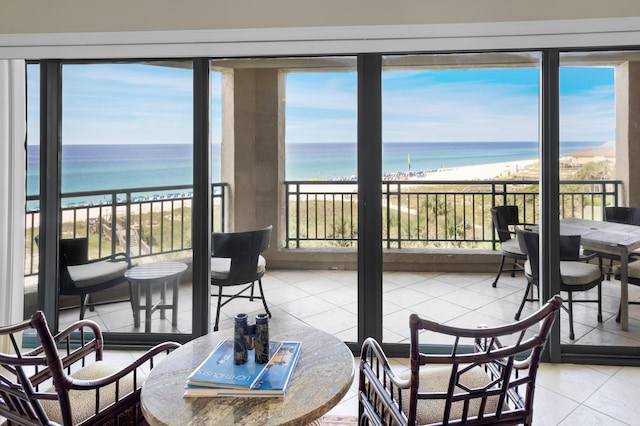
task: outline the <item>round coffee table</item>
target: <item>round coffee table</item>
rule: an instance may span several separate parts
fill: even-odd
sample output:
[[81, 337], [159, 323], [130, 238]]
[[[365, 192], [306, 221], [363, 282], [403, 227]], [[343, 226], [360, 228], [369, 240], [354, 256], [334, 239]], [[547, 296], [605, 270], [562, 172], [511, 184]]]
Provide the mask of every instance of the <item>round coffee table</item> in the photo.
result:
[[[151, 316], [154, 311], [160, 310], [160, 318], [165, 319], [165, 310], [169, 309], [172, 310], [172, 327], [177, 326], [179, 284], [180, 278], [187, 269], [187, 265], [181, 262], [170, 262], [160, 262], [138, 265], [126, 271], [125, 276], [131, 284], [131, 302], [134, 318], [134, 327], [140, 327], [140, 311], [145, 310], [145, 333], [151, 332]], [[152, 301], [152, 293], [154, 284], [160, 284], [160, 300], [154, 304]], [[168, 304], [166, 298], [166, 289], [169, 282], [172, 286], [172, 303]], [[144, 289], [145, 295], [145, 305], [140, 305], [140, 288]]]
[[270, 336], [272, 340], [293, 340], [302, 342], [301, 354], [285, 397], [251, 397], [221, 398], [217, 397], [183, 398], [187, 376], [213, 351], [219, 341], [233, 334], [233, 329], [215, 332], [191, 341], [171, 353], [151, 371], [142, 389], [141, 404], [144, 417], [150, 425], [213, 424], [223, 426], [230, 425], [305, 425], [319, 418], [340, 402], [351, 386], [354, 375], [354, 358], [347, 346], [337, 338], [323, 331], [306, 326], [293, 324], [285, 329], [281, 327], [271, 327]]

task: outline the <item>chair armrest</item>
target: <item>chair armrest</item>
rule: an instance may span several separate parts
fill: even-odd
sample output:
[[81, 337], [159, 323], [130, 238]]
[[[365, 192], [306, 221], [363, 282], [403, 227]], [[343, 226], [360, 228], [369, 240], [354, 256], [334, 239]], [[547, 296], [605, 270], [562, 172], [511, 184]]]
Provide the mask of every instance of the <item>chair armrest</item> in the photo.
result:
[[[100, 327], [94, 321], [88, 320], [81, 320], [75, 322], [52, 337], [55, 348], [58, 352], [63, 368], [69, 368], [79, 361], [84, 365], [87, 356], [94, 354], [91, 361], [95, 358], [95, 360], [101, 360], [103, 353], [103, 336]], [[51, 370], [47, 368], [37, 372], [30, 378], [33, 384], [37, 385], [51, 377]], [[23, 354], [23, 356], [34, 356], [45, 353], [44, 346], [40, 345]]]
[[[150, 370], [155, 366], [157, 356], [163, 354], [167, 354], [182, 346], [175, 342], [165, 342], [155, 346], [147, 351], [140, 357], [133, 362], [114, 373], [99, 379], [89, 380], [82, 380], [69, 377], [71, 384], [70, 388], [73, 389], [83, 390], [101, 388], [117, 382], [146, 364], [148, 364], [148, 370]], [[136, 373], [133, 378], [134, 380], [134, 390], [140, 387], [142, 382]]]
[[[386, 356], [377, 341], [372, 338], [367, 338], [362, 345], [360, 364], [359, 387], [359, 405], [360, 417], [366, 417], [372, 420], [371, 424], [406, 424], [407, 418], [401, 409], [403, 394], [401, 390], [410, 388], [410, 379], [400, 379], [393, 371]], [[408, 393], [403, 396], [408, 399]]]
[[103, 261], [107, 260], [108, 261], [126, 261], [128, 265], [129, 269], [132, 265], [132, 263], [130, 257], [127, 253], [123, 252], [119, 252], [114, 254], [96, 259], [92, 259], [87, 262], [88, 263], [94, 263]]
[[580, 261], [584, 261], [588, 262], [590, 260], [594, 258], [599, 257], [600, 253], [598, 252], [593, 251], [589, 250], [582, 250], [580, 256], [578, 260]]

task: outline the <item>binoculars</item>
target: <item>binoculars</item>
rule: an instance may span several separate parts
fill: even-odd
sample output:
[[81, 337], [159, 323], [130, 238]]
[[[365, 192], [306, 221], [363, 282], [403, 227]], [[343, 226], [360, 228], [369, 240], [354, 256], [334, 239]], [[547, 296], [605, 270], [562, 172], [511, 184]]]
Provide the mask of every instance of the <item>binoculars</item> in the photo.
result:
[[268, 314], [257, 314], [254, 324], [248, 324], [248, 314], [239, 314], [235, 316], [234, 333], [234, 362], [237, 366], [248, 362], [248, 351], [255, 349], [255, 362], [258, 364], [266, 364], [269, 360], [269, 335]]

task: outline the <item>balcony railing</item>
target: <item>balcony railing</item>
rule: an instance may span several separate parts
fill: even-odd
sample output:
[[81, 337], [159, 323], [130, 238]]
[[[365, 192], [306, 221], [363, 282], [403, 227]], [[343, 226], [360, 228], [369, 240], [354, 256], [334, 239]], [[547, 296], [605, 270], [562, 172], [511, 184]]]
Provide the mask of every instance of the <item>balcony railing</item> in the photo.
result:
[[[138, 258], [184, 252], [191, 249], [191, 212], [192, 188], [187, 186], [160, 187], [69, 193], [62, 194], [61, 204], [62, 223], [61, 238], [89, 237], [90, 258], [96, 258], [122, 251], [128, 252], [133, 259]], [[29, 196], [27, 200], [25, 235], [26, 255], [25, 275], [35, 275], [38, 271], [38, 250], [33, 238], [39, 233], [40, 215], [37, 196]], [[226, 194], [228, 184], [215, 182], [212, 186], [212, 231], [224, 231]]]
[[[497, 181], [384, 181], [382, 186], [383, 224], [383, 243], [386, 248], [441, 247], [496, 248], [496, 237], [491, 223], [490, 208], [495, 205], [514, 204], [520, 207], [521, 222], [538, 223], [539, 190], [538, 181]], [[88, 235], [92, 259], [120, 251], [127, 251], [133, 258], [180, 253], [191, 249], [191, 187], [166, 187], [62, 194], [62, 239]], [[349, 181], [286, 181], [285, 185], [286, 197], [286, 246], [291, 248], [306, 247], [356, 247], [358, 232], [358, 204], [357, 183]], [[602, 220], [604, 206], [617, 205], [622, 182], [617, 180], [562, 181], [560, 187], [560, 216]], [[25, 275], [37, 274], [38, 252], [33, 239], [39, 232], [39, 211], [36, 197], [28, 197], [25, 230], [26, 256]], [[212, 184], [213, 200], [212, 230], [224, 231], [227, 183]]]
[[[388, 248], [431, 247], [485, 247], [495, 249], [496, 239], [491, 220], [490, 208], [495, 205], [518, 205], [522, 221], [528, 223], [538, 222], [539, 190], [538, 181], [394, 181], [383, 181], [382, 192], [383, 218], [383, 244]], [[287, 203], [286, 208], [286, 246], [293, 248], [303, 247], [332, 246], [350, 247], [356, 245], [358, 225], [357, 183], [348, 181], [286, 181], [285, 186]], [[617, 180], [581, 180], [577, 181], [560, 181], [560, 216], [602, 220], [604, 206], [617, 205], [622, 182]]]

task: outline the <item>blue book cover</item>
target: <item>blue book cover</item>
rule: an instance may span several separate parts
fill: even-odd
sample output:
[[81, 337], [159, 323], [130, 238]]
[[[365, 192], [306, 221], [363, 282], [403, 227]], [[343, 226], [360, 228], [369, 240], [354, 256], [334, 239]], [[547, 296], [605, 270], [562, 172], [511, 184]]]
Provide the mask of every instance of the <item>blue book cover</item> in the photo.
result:
[[[191, 375], [187, 379], [187, 384], [194, 385], [214, 387], [249, 389], [256, 381], [269, 364], [259, 364], [255, 363], [254, 351], [250, 350], [247, 362], [240, 365], [234, 364], [234, 340], [232, 336], [219, 343], [215, 349]], [[277, 341], [270, 341], [270, 351], [271, 359], [276, 354], [282, 343]]]
[[244, 388], [237, 388], [233, 389], [229, 388], [204, 386], [199, 386], [195, 384], [186, 384], [184, 397], [283, 397], [286, 393], [301, 352], [301, 342], [284, 341], [275, 355], [271, 359], [269, 363], [250, 389]]

